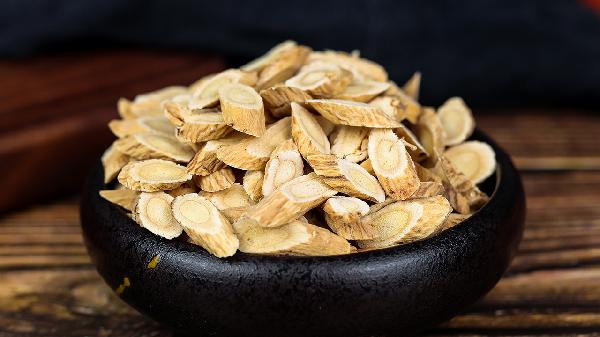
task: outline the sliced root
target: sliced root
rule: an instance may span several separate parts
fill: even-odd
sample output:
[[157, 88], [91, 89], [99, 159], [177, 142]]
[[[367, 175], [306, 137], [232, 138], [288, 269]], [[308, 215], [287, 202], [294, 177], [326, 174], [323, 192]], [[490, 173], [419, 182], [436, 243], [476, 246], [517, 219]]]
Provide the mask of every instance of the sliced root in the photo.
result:
[[121, 118], [128, 119], [152, 116], [162, 116], [162, 103], [178, 95], [187, 94], [187, 87], [171, 86], [156, 91], [136, 96], [132, 102], [124, 98], [119, 99], [117, 107]]
[[288, 48], [279, 53], [276, 59], [261, 70], [259, 76], [256, 86], [258, 90], [260, 90], [271, 87], [275, 85], [283, 82], [292, 77], [305, 62], [311, 50], [305, 46], [298, 45]]
[[196, 184], [202, 191], [213, 192], [221, 191], [226, 189], [232, 186], [235, 181], [235, 175], [230, 167], [225, 167], [205, 176], [194, 176], [193, 180]]
[[281, 186], [268, 196], [263, 198], [259, 203], [249, 209], [245, 216], [256, 222], [263, 227], [275, 227], [283, 225], [297, 219], [302, 215], [320, 204], [330, 197], [336, 194], [337, 192], [324, 183], [315, 173], [301, 176], [294, 179]]
[[393, 130], [398, 137], [402, 138], [408, 143], [414, 146], [410, 147], [407, 147], [407, 149], [413, 160], [413, 161], [420, 162], [427, 159], [429, 156], [425, 147], [421, 144], [419, 140], [413, 132], [405, 126], [403, 125]]
[[176, 131], [177, 138], [190, 143], [198, 143], [221, 138], [233, 131], [231, 127], [225, 123], [223, 115], [219, 110], [213, 109], [190, 110], [179, 104], [173, 103], [165, 103], [165, 113], [173, 123], [177, 126]]
[[194, 155], [193, 149], [189, 146], [181, 143], [176, 138], [159, 134], [151, 133], [140, 133], [122, 138], [117, 140], [113, 143], [116, 150], [128, 155], [138, 160], [153, 159], [169, 159], [184, 163], [189, 162]]
[[250, 86], [254, 86], [257, 81], [257, 74], [254, 72], [247, 72], [235, 69], [229, 69], [213, 76], [200, 83], [194, 91], [188, 104], [188, 106], [191, 110], [207, 108], [215, 106], [219, 101], [219, 90], [222, 86], [233, 83], [238, 83]]
[[385, 82], [380, 82], [368, 80], [355, 80], [355, 81], [348, 85], [344, 91], [338, 95], [335, 96], [335, 98], [344, 100], [348, 100], [360, 102], [369, 102], [379, 95], [386, 91], [390, 87], [389, 83]]
[[360, 162], [360, 166], [364, 168], [369, 174], [374, 175], [375, 175], [375, 172], [374, 172], [371, 160], [368, 157], [366, 160], [361, 163]]
[[214, 192], [201, 191], [199, 194], [209, 200], [218, 210], [222, 211], [230, 208], [247, 207], [255, 204], [254, 203], [244, 189], [240, 184], [234, 184], [226, 189], [220, 191]]
[[451, 213], [444, 222], [439, 230], [441, 232], [449, 229], [456, 226], [461, 223], [467, 219], [472, 215], [470, 214]]
[[178, 187], [191, 179], [191, 175], [186, 172], [185, 167], [169, 161], [157, 159], [153, 159], [127, 164], [121, 171], [118, 176], [118, 181], [123, 185], [129, 189], [137, 191], [152, 192], [162, 190], [170, 190]]
[[496, 167], [495, 154], [493, 149], [486, 143], [478, 141], [469, 141], [462, 144], [451, 147], [444, 152], [444, 156], [450, 161], [455, 168], [461, 172], [470, 180], [477, 184], [482, 182], [494, 173]]
[[108, 125], [113, 134], [120, 138], [143, 132], [153, 132], [169, 136], [171, 136], [175, 133], [175, 129], [166, 117], [159, 116], [154, 117], [144, 117], [132, 119], [128, 119], [114, 120], [110, 121]]
[[304, 166], [302, 158], [294, 142], [290, 139], [278, 146], [271, 154], [270, 158], [265, 167], [265, 171], [262, 188], [262, 195], [267, 196], [282, 185], [287, 182], [302, 175]]
[[435, 182], [427, 181], [425, 182], [420, 182], [419, 187], [410, 197], [412, 199], [421, 198], [425, 198], [444, 194], [444, 185], [440, 182]]
[[172, 203], [172, 209], [174, 217], [188, 235], [193, 243], [198, 244], [212, 254], [218, 257], [225, 257], [232, 256], [237, 250], [239, 246], [239, 242], [230, 223], [209, 200], [194, 193], [177, 197]]
[[383, 82], [387, 81], [388, 77], [387, 73], [383, 67], [369, 60], [362, 58], [355, 54], [350, 54], [342, 52], [332, 51], [325, 51], [321, 52], [315, 52], [311, 53], [308, 59], [308, 62], [319, 61], [335, 64], [341, 67], [358, 74], [364, 78], [376, 81]]
[[199, 150], [188, 164], [187, 169], [188, 173], [203, 176], [208, 175], [226, 166], [225, 163], [218, 159], [217, 154], [217, 150], [223, 146], [237, 144], [242, 139], [239, 137], [232, 137], [230, 138], [225, 138], [217, 140], [212, 140], [205, 143]]
[[460, 144], [472, 134], [475, 126], [475, 122], [470, 109], [466, 105], [462, 99], [458, 97], [452, 97], [445, 102], [442, 106], [438, 108], [437, 113], [440, 121], [446, 133], [446, 145], [453, 145]]
[[165, 191], [165, 192], [173, 197], [176, 197], [182, 195], [192, 193], [196, 193], [198, 189], [194, 186], [193, 182], [187, 182], [174, 189]]
[[434, 171], [438, 173], [438, 175], [442, 177], [442, 182], [444, 186], [446, 197], [450, 202], [455, 211], [462, 214], [470, 214], [476, 211], [485, 205], [489, 199], [489, 198], [486, 194], [479, 190], [476, 185], [463, 174], [455, 168], [449, 160], [442, 156], [439, 159]]
[[163, 192], [155, 192], [153, 193], [141, 193], [136, 205], [134, 215], [134, 219], [142, 227], [157, 235], [167, 239], [172, 239], [181, 235], [183, 228], [174, 218], [171, 208], [171, 204], [174, 198]]
[[437, 159], [444, 151], [446, 143], [445, 144], [446, 135], [445, 131], [436, 113], [430, 108], [424, 108], [423, 112], [417, 124], [417, 135], [421, 144], [429, 155], [428, 161], [431, 163], [435, 163]]
[[359, 240], [372, 239], [375, 233], [372, 227], [366, 226], [362, 223], [361, 218], [369, 213], [369, 207], [367, 203], [357, 198], [351, 197], [334, 196], [330, 198], [324, 203], [323, 208], [326, 222], [333, 232], [348, 240]]
[[381, 202], [385, 200], [385, 193], [377, 179], [367, 172], [364, 168], [357, 164], [343, 159], [340, 159], [332, 155], [310, 155], [307, 159], [316, 174], [322, 178], [325, 183], [335, 190], [348, 195], [376, 202]]
[[262, 197], [262, 187], [264, 179], [264, 172], [260, 170], [251, 170], [245, 172], [243, 179], [243, 183], [242, 184], [244, 189], [251, 199], [255, 202], [259, 201]]
[[295, 41], [287, 40], [278, 44], [272, 48], [264, 55], [258, 58], [243, 66], [239, 68], [245, 71], [260, 71], [269, 65], [273, 63], [283, 54], [287, 51], [293, 49], [297, 47], [297, 43]]
[[408, 95], [393, 82], [389, 82], [391, 87], [386, 91], [385, 95], [390, 96], [396, 99], [397, 103], [401, 108], [402, 113], [402, 117], [409, 121], [412, 124], [416, 124], [419, 118], [422, 111], [422, 108], [418, 101], [414, 99]]
[[356, 127], [342, 125], [337, 127], [330, 137], [331, 141], [331, 153], [337, 157], [342, 159], [346, 159], [355, 163], [364, 160], [367, 156], [367, 137], [370, 130], [366, 128]]
[[291, 115], [291, 102], [302, 103], [307, 100], [312, 98], [309, 94], [298, 88], [280, 85], [261, 90], [260, 94], [263, 99], [264, 106], [272, 115], [278, 118]]
[[396, 200], [405, 200], [415, 193], [419, 188], [420, 182], [414, 164], [403, 143], [392, 130], [386, 129], [372, 129], [369, 136], [368, 152], [372, 167], [381, 185], [389, 197]]
[[320, 62], [313, 62], [301, 68], [299, 73], [285, 82], [286, 86], [298, 88], [306, 92], [314, 97], [332, 97], [343, 92], [352, 81], [352, 73], [336, 65]]
[[247, 134], [257, 137], [263, 136], [266, 130], [265, 123], [265, 117], [263, 104], [261, 96], [250, 86], [237, 83], [232, 83], [221, 86], [218, 93], [224, 120], [229, 125], [234, 129]]
[[313, 115], [315, 119], [321, 127], [324, 133], [328, 136], [333, 132], [336, 127], [336, 125], [331, 122], [324, 117], [320, 115]]
[[316, 99], [305, 101], [309, 104], [324, 117], [334, 123], [337, 124], [378, 128], [393, 128], [398, 127], [400, 123], [386, 115], [381, 109], [364, 103], [345, 100], [331, 99]]
[[419, 100], [420, 87], [421, 83], [421, 73], [417, 71], [407, 81], [403, 86], [402, 89], [406, 94], [414, 100], [417, 101]]
[[292, 122], [291, 126], [292, 130], [292, 137], [304, 159], [313, 154], [330, 154], [330, 144], [327, 136], [320, 125], [311, 113], [307, 111], [304, 107], [296, 103], [292, 103]]
[[100, 196], [106, 200], [123, 208], [128, 211], [133, 212], [137, 199], [139, 195], [139, 192], [127, 189], [119, 189], [117, 190], [102, 190], [99, 192]]
[[101, 158], [104, 170], [104, 184], [108, 183], [117, 177], [118, 174], [125, 165], [130, 162], [130, 157], [115, 149], [115, 148], [112, 144], [104, 153]]

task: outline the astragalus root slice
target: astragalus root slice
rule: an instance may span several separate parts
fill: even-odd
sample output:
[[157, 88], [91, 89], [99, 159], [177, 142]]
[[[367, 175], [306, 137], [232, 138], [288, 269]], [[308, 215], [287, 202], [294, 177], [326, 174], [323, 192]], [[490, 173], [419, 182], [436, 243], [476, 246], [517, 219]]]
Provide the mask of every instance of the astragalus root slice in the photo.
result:
[[251, 199], [256, 202], [262, 198], [262, 187], [264, 179], [264, 172], [260, 170], [251, 170], [245, 172], [242, 185], [244, 189]]
[[391, 87], [386, 91], [385, 95], [395, 98], [402, 109], [402, 116], [412, 124], [416, 124], [419, 118], [422, 111], [422, 108], [418, 101], [414, 99], [408, 95], [393, 82], [389, 82]]
[[336, 65], [320, 62], [313, 62], [301, 68], [299, 73], [285, 82], [286, 86], [298, 88], [306, 92], [314, 97], [332, 97], [343, 92], [352, 81], [352, 73]]
[[315, 119], [321, 127], [325, 134], [328, 136], [333, 132], [336, 127], [336, 125], [331, 122], [324, 117], [320, 115], [313, 115]]
[[393, 128], [398, 127], [400, 123], [385, 114], [381, 109], [365, 103], [335, 99], [315, 99], [305, 101], [324, 117], [330, 121], [336, 124], [377, 128]]
[[186, 172], [185, 167], [169, 161], [156, 159], [142, 161], [129, 163], [122, 169], [118, 176], [118, 181], [123, 185], [129, 189], [137, 191], [151, 192], [163, 190], [170, 190], [178, 187], [193, 177]]
[[171, 204], [174, 198], [163, 192], [154, 192], [152, 193], [141, 193], [137, 202], [133, 215], [136, 222], [153, 233], [167, 239], [172, 239], [181, 235], [183, 228], [174, 218], [171, 208]]
[[121, 189], [117, 190], [102, 190], [99, 192], [100, 196], [106, 200], [123, 208], [131, 212], [133, 211], [138, 197], [139, 196], [139, 192], [127, 189]]
[[335, 96], [335, 98], [360, 102], [368, 102], [388, 89], [390, 85], [386, 82], [380, 82], [368, 80], [355, 80], [355, 81], [348, 85], [345, 90], [341, 93]]
[[453, 164], [445, 157], [441, 156], [433, 170], [442, 178], [442, 182], [444, 186], [446, 197], [450, 202], [455, 211], [462, 214], [470, 214], [481, 208], [490, 198], [484, 193], [469, 179], [461, 172], [455, 168]]
[[117, 140], [113, 143], [116, 150], [128, 155], [138, 160], [151, 159], [169, 159], [184, 163], [188, 163], [194, 155], [193, 149], [189, 146], [178, 141], [175, 137], [152, 133], [145, 132], [125, 137]]
[[119, 99], [117, 107], [122, 118], [127, 119], [151, 116], [162, 116], [162, 103], [178, 95], [187, 94], [187, 88], [179, 86], [170, 86], [156, 91], [136, 96], [132, 102], [124, 98]]
[[256, 88], [260, 90], [271, 87], [275, 85], [283, 82], [292, 77], [305, 62], [311, 50], [311, 49], [305, 46], [298, 45], [287, 48], [277, 55], [276, 59], [265, 67], [260, 71], [258, 81], [256, 84]]
[[116, 148], [112, 145], [108, 148], [107, 148], [101, 158], [104, 170], [104, 184], [108, 183], [116, 178], [121, 169], [130, 161], [130, 157], [115, 149]]
[[335, 196], [330, 198], [324, 203], [323, 208], [326, 222], [333, 232], [348, 240], [359, 240], [372, 239], [375, 233], [372, 227], [366, 226], [362, 223], [361, 218], [369, 213], [369, 207], [367, 203], [357, 198], [351, 197]]
[[341, 125], [337, 127], [330, 137], [331, 149], [331, 154], [332, 154], [339, 158], [346, 159], [355, 163], [364, 160], [367, 156], [367, 137], [369, 133], [369, 129], [365, 128]]
[[322, 178], [324, 182], [332, 188], [342, 193], [352, 196], [376, 202], [381, 202], [385, 200], [385, 193], [378, 181], [361, 166], [348, 160], [340, 159], [332, 155], [311, 155], [306, 159], [316, 174]]
[[343, 52], [331, 51], [316, 52], [312, 52], [308, 58], [308, 62], [319, 61], [335, 64], [353, 72], [356, 72], [365, 78], [376, 81], [385, 82], [388, 78], [388, 74], [382, 66], [371, 61], [360, 57], [355, 54], [350, 54]]
[[410, 197], [412, 199], [419, 198], [423, 198], [430, 197], [438, 195], [444, 195], [444, 188], [442, 182], [437, 182], [427, 181], [425, 182], [420, 182], [419, 187]]
[[446, 144], [446, 133], [436, 113], [430, 108], [424, 108], [417, 125], [417, 135], [420, 142], [430, 156], [428, 160], [432, 163], [435, 163], [439, 155], [443, 154]]
[[265, 123], [265, 116], [262, 98], [252, 87], [237, 83], [232, 83], [221, 86], [218, 92], [222, 112], [225, 123], [232, 126], [232, 128], [241, 132], [257, 137], [263, 136], [266, 130]]
[[153, 117], [142, 117], [133, 119], [115, 120], [110, 121], [108, 125], [113, 134], [120, 138], [142, 132], [153, 132], [165, 135], [172, 136], [176, 130], [166, 117], [159, 116]]
[[456, 226], [457, 225], [466, 220], [472, 215], [468, 214], [450, 213], [444, 222], [441, 226], [439, 230], [441, 232]]
[[170, 102], [165, 104], [165, 114], [176, 127], [176, 134], [178, 138], [191, 143], [198, 143], [221, 138], [233, 131], [231, 127], [225, 123], [223, 113], [216, 109], [208, 109], [190, 110], [180, 104]]
[[403, 143], [391, 129], [374, 129], [370, 131], [368, 146], [368, 154], [374, 171], [381, 185], [389, 197], [396, 200], [405, 200], [415, 193], [419, 188], [420, 182], [414, 164]]
[[229, 166], [244, 170], [262, 170], [269, 159], [272, 152], [277, 146], [291, 137], [291, 117], [286, 117], [268, 126], [264, 135], [258, 138], [252, 137], [248, 137], [235, 144], [221, 146], [217, 151], [217, 158], [225, 163]]
[[245, 71], [260, 71], [277, 60], [281, 54], [288, 50], [290, 50], [297, 47], [297, 43], [291, 40], [287, 40], [278, 44], [272, 48], [265, 54], [260, 57], [239, 68]]
[[254, 205], [254, 203], [241, 185], [236, 183], [226, 189], [220, 191], [214, 192], [201, 191], [199, 194], [209, 200], [218, 210], [222, 211], [229, 208], [246, 207]]
[[437, 113], [446, 134], [446, 145], [455, 145], [461, 143], [471, 135], [475, 126], [475, 122], [471, 111], [460, 97], [452, 97], [446, 101], [443, 105], [438, 108]]
[[190, 238], [191, 242], [199, 245], [215, 256], [220, 257], [225, 257], [232, 256], [237, 250], [239, 246], [239, 242], [230, 223], [209, 200], [194, 193], [176, 197], [172, 204], [173, 216]]
[[438, 231], [452, 209], [448, 201], [442, 196], [428, 197], [430, 198], [415, 199], [395, 202], [388, 205], [375, 212], [369, 214], [361, 219], [365, 224], [374, 228], [377, 233], [375, 238], [371, 240], [356, 241], [360, 248], [383, 248], [402, 243], [408, 243], [427, 238]]
[[233, 172], [230, 167], [225, 167], [205, 176], [194, 176], [193, 179], [197, 186], [203, 191], [211, 192], [215, 192], [223, 190], [228, 188], [232, 186], [235, 181], [235, 176]]
[[212, 140], [205, 143], [199, 150], [188, 164], [187, 169], [188, 172], [196, 175], [205, 176], [210, 174], [226, 166], [217, 156], [217, 151], [221, 146], [232, 145], [240, 142], [242, 138], [240, 137], [229, 137], [216, 140]]
[[304, 164], [297, 147], [291, 139], [289, 139], [277, 147], [272, 153], [270, 158], [265, 167], [265, 172], [263, 180], [262, 191], [262, 196], [268, 196], [276, 189], [285, 183], [304, 174], [303, 173]]
[[229, 69], [207, 79], [199, 84], [189, 100], [188, 107], [193, 110], [196, 109], [201, 109], [215, 106], [219, 101], [219, 89], [226, 84], [235, 83], [239, 83], [250, 86], [254, 86], [257, 81], [257, 74], [254, 72], [247, 72], [235, 69]]
[[251, 220], [243, 217], [233, 224], [234, 229], [240, 240], [239, 250], [246, 253], [277, 255], [297, 255], [312, 256], [335, 255], [347, 254], [355, 249], [343, 238], [323, 228], [315, 226], [304, 221], [296, 220], [278, 227], [272, 228], [261, 227]]
[[282, 117], [291, 115], [291, 102], [302, 103], [312, 97], [302, 90], [297, 88], [283, 85], [278, 85], [273, 87], [268, 88], [261, 91], [260, 94], [263, 99], [263, 103], [266, 109], [275, 117]]
[[198, 189], [194, 186], [193, 182], [187, 182], [174, 189], [165, 191], [165, 193], [166, 193], [174, 197], [176, 197], [182, 195], [192, 193], [196, 193]]
[[419, 97], [421, 81], [421, 73], [417, 71], [407, 81], [403, 86], [402, 89], [406, 94], [407, 95], [416, 101], [418, 101]]
[[402, 138], [408, 143], [415, 147], [407, 147], [407, 149], [413, 160], [413, 161], [420, 162], [428, 158], [429, 155], [427, 151], [413, 132], [405, 126], [401, 125], [400, 127], [394, 129], [394, 131], [398, 137]]
[[293, 139], [297, 146], [299, 151], [305, 159], [312, 154], [318, 154], [322, 153], [326, 154], [330, 154], [330, 143], [326, 135], [321, 126], [312, 114], [299, 104], [295, 103], [291, 103], [292, 115], [291, 132]]
[[258, 203], [247, 211], [246, 217], [256, 222], [261, 226], [266, 227], [275, 227], [283, 225], [298, 218], [305, 213], [319, 205], [326, 200], [337, 193], [327, 185], [314, 173], [310, 173], [296, 178], [284, 184], [277, 189], [270, 195], [264, 198]]
[[369, 174], [375, 175], [375, 173], [372, 166], [371, 160], [368, 157], [367, 159], [360, 163], [360, 166], [364, 168]]
[[454, 167], [465, 175], [467, 179], [471, 180], [476, 184], [480, 183], [492, 175], [496, 167], [496, 163], [494, 150], [486, 143], [478, 141], [469, 141], [449, 148], [444, 152], [444, 156], [452, 163]]

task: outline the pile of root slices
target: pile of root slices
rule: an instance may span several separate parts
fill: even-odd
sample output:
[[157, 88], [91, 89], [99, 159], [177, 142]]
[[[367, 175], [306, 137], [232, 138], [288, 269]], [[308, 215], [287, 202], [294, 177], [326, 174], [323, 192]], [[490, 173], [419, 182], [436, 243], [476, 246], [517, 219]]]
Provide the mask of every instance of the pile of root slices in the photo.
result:
[[421, 75], [417, 73], [401, 87], [390, 81], [383, 67], [354, 53], [315, 51], [290, 40], [276, 46], [263, 56], [244, 66], [203, 77], [188, 87], [173, 86], [137, 96], [131, 101], [121, 98], [117, 104], [121, 119], [111, 121], [108, 126], [118, 138], [102, 157], [106, 184], [114, 189], [100, 191], [101, 196], [126, 210], [140, 226], [163, 238], [183, 240], [201, 246], [216, 257], [228, 257], [238, 252], [278, 255], [335, 255], [388, 247], [424, 239], [458, 224], [483, 206], [489, 199], [477, 186], [495, 171], [495, 153], [489, 145], [478, 141], [467, 141], [475, 126], [472, 114], [461, 98], [450, 98], [438, 109], [421, 106], [418, 100]]

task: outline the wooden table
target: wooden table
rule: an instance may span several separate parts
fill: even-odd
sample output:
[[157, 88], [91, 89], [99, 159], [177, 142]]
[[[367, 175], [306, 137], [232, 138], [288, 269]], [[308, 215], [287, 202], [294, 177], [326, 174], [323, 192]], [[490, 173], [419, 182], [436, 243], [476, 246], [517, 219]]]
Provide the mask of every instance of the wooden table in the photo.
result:
[[[503, 279], [485, 298], [462, 314], [425, 334], [429, 336], [598, 336], [600, 325], [600, 116], [579, 111], [527, 110], [476, 112], [481, 128], [489, 133], [512, 154], [522, 173], [527, 195], [528, 210], [526, 231], [518, 255]], [[91, 265], [82, 242], [79, 225], [77, 196], [73, 196], [8, 214], [0, 218], [0, 337], [25, 336], [172, 336], [169, 331], [129, 308], [104, 284]], [[157, 75], [149, 74], [149, 82], [158, 84]], [[166, 78], [174, 83], [184, 75]], [[175, 58], [164, 62], [181, 62], [181, 58]], [[117, 90], [108, 83], [109, 93]]]

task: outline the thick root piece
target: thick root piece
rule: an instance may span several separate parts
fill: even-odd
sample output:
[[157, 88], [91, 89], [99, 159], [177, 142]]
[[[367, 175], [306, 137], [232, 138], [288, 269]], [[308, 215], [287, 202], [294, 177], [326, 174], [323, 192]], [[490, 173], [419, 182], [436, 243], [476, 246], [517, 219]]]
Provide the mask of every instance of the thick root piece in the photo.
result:
[[132, 212], [134, 210], [137, 199], [139, 195], [139, 192], [127, 189], [119, 189], [117, 190], [102, 190], [99, 192], [100, 196], [106, 200], [123, 208], [128, 211]]
[[250, 86], [254, 86], [257, 81], [257, 74], [254, 72], [247, 72], [235, 69], [229, 69], [213, 76], [205, 80], [198, 84], [189, 101], [188, 106], [190, 110], [202, 109], [215, 106], [219, 101], [219, 90], [222, 86], [233, 83], [238, 83]]
[[160, 116], [154, 117], [144, 117], [132, 119], [122, 119], [110, 121], [108, 125], [113, 134], [120, 138], [138, 133], [147, 132], [153, 132], [169, 136], [171, 136], [175, 133], [175, 129], [168, 119]]
[[291, 102], [302, 103], [307, 100], [312, 98], [309, 94], [298, 88], [280, 85], [261, 90], [260, 94], [263, 99], [264, 106], [273, 116], [278, 118], [291, 115]]
[[281, 55], [287, 51], [297, 47], [297, 43], [291, 40], [287, 40], [278, 44], [272, 48], [265, 54], [258, 58], [243, 66], [239, 69], [246, 71], [260, 71], [269, 65], [275, 62]]
[[400, 123], [386, 115], [381, 109], [364, 103], [345, 100], [331, 99], [315, 99], [305, 101], [327, 119], [336, 124], [377, 128], [392, 128], [399, 127]]
[[187, 182], [174, 189], [165, 191], [168, 194], [175, 198], [176, 197], [182, 195], [192, 193], [196, 193], [198, 189], [194, 186], [193, 182]]
[[442, 177], [442, 182], [444, 186], [446, 197], [450, 202], [455, 211], [462, 214], [470, 214], [476, 211], [485, 205], [489, 199], [489, 198], [486, 194], [479, 190], [476, 185], [463, 174], [455, 168], [449, 160], [442, 156], [441, 156], [438, 161], [434, 170], [438, 175]]
[[241, 185], [236, 183], [226, 189], [220, 191], [214, 192], [201, 191], [199, 194], [209, 200], [217, 209], [221, 211], [231, 208], [247, 207], [255, 204], [254, 203]]
[[269, 228], [261, 227], [251, 220], [243, 217], [233, 224], [236, 233], [240, 239], [240, 251], [247, 253], [278, 255], [295, 255], [312, 256], [335, 255], [347, 254], [355, 250], [345, 239], [323, 228], [315, 226], [300, 220], [296, 220], [275, 228]]
[[138, 160], [153, 159], [168, 159], [183, 163], [187, 163], [191, 160], [195, 153], [191, 147], [180, 142], [176, 138], [154, 133], [139, 133], [134, 135], [125, 137], [117, 140], [113, 143], [116, 150]]
[[217, 158], [225, 163], [229, 166], [244, 170], [263, 170], [272, 152], [277, 146], [291, 137], [291, 117], [286, 117], [270, 125], [263, 136], [258, 138], [247, 138], [235, 144], [223, 146], [217, 149]]
[[357, 164], [343, 159], [340, 159], [332, 155], [310, 155], [307, 159], [316, 174], [320, 176], [327, 185], [339, 192], [352, 196], [376, 202], [381, 202], [385, 200], [385, 193], [377, 179], [367, 172], [364, 168]]
[[320, 115], [312, 115], [321, 127], [324, 133], [328, 136], [335, 130], [336, 126], [336, 125], [331, 122], [324, 117]]
[[444, 187], [442, 183], [438, 182], [427, 181], [425, 182], [420, 182], [419, 187], [410, 197], [412, 199], [421, 198], [425, 198], [444, 194]]
[[446, 133], [436, 113], [430, 108], [424, 108], [423, 112], [417, 124], [417, 134], [420, 142], [428, 154], [430, 163], [435, 163], [440, 155], [443, 154], [446, 144]]
[[223, 115], [219, 110], [213, 109], [190, 110], [180, 104], [170, 102], [165, 104], [165, 114], [172, 123], [176, 125], [176, 137], [186, 142], [193, 143], [198, 143], [221, 138], [233, 131], [231, 127], [225, 123]]
[[287, 182], [302, 175], [304, 164], [301, 156], [294, 142], [290, 139], [278, 146], [271, 154], [271, 156], [265, 167], [262, 189], [262, 195], [267, 196], [282, 185]]
[[315, 154], [330, 154], [330, 144], [327, 136], [318, 122], [311, 113], [310, 113], [303, 107], [296, 103], [292, 103], [292, 122], [291, 126], [293, 139], [303, 157], [306, 158], [310, 155]]
[[416, 124], [419, 118], [422, 111], [421, 105], [414, 99], [408, 95], [393, 82], [389, 82], [391, 87], [386, 91], [385, 95], [390, 96], [396, 99], [400, 107], [402, 107], [402, 116], [412, 124]]
[[395, 121], [399, 122], [403, 121], [406, 117], [404, 110], [404, 108], [400, 103], [398, 99], [391, 96], [381, 96], [376, 98], [369, 102], [369, 105], [379, 109], [387, 116], [391, 119]]
[[455, 168], [461, 172], [470, 180], [477, 184], [482, 182], [494, 173], [496, 167], [495, 154], [493, 149], [486, 143], [478, 141], [469, 141], [462, 144], [451, 147], [444, 152], [444, 156], [450, 161]]
[[308, 58], [308, 62], [320, 61], [335, 64], [352, 72], [367, 79], [382, 82], [386, 82], [388, 78], [388, 74], [383, 67], [369, 60], [362, 58], [355, 54], [350, 54], [342, 52], [332, 51], [324, 51], [322, 52], [312, 52]]
[[226, 166], [217, 156], [217, 151], [221, 146], [232, 145], [240, 142], [242, 138], [238, 137], [232, 137], [230, 138], [225, 138], [217, 140], [212, 140], [205, 143], [195, 155], [189, 163], [188, 162], [187, 169], [188, 173], [203, 176], [208, 175]]
[[263, 105], [262, 98], [252, 87], [237, 83], [232, 83], [221, 86], [218, 93], [224, 120], [229, 125], [234, 129], [247, 134], [257, 137], [263, 136], [266, 130], [264, 109]]
[[264, 172], [259, 170], [249, 170], [251, 171], [246, 171], [244, 175], [242, 184], [244, 189], [251, 199], [255, 202], [259, 201], [262, 197], [262, 187], [264, 179]]
[[285, 82], [285, 86], [294, 87], [300, 89], [315, 97], [332, 97], [343, 92], [352, 81], [352, 73], [336, 65], [320, 62], [313, 62], [301, 68], [299, 73]]
[[361, 163], [360, 162], [360, 166], [364, 168], [369, 174], [374, 175], [375, 175], [375, 173], [372, 166], [371, 160], [368, 157], [366, 160]]
[[187, 94], [187, 88], [179, 86], [170, 86], [156, 91], [136, 96], [132, 102], [124, 98], [119, 99], [117, 107], [120, 115], [123, 119], [129, 119], [152, 116], [162, 116], [162, 106], [163, 102], [167, 101], [176, 96], [184, 94]]
[[150, 192], [175, 189], [187, 181], [191, 180], [191, 175], [187, 173], [185, 167], [169, 161], [157, 159], [153, 159], [127, 164], [121, 171], [118, 176], [118, 181], [123, 185], [129, 189], [137, 191]]
[[245, 216], [256, 222], [263, 227], [275, 227], [283, 225], [297, 219], [338, 192], [326, 185], [314, 172], [294, 179], [281, 186], [270, 195], [264, 198], [257, 204], [249, 209]]
[[181, 235], [183, 229], [173, 216], [171, 208], [171, 204], [174, 198], [163, 192], [155, 192], [153, 193], [141, 193], [137, 202], [133, 215], [135, 220], [142, 227], [146, 228], [152, 233], [167, 239], [172, 239]]
[[367, 148], [369, 129], [367, 128], [355, 127], [342, 125], [337, 127], [335, 131], [331, 135], [331, 153], [339, 158], [348, 160], [356, 163], [364, 160], [367, 156]]
[[402, 89], [406, 94], [414, 100], [417, 101], [419, 100], [420, 87], [421, 83], [421, 73], [417, 71], [411, 77], [403, 86]]
[[407, 200], [405, 201], [398, 201], [388, 205], [375, 212], [369, 214], [361, 219], [365, 224], [374, 228], [377, 232], [376, 238], [371, 240], [357, 241], [360, 248], [383, 248], [402, 243], [408, 243], [424, 239], [439, 231], [440, 227], [452, 210], [448, 200], [441, 196], [435, 196], [428, 198]]
[[421, 182], [437, 182], [441, 183], [442, 181], [442, 176], [440, 176], [439, 171], [434, 171], [434, 169], [428, 169], [417, 163], [415, 163], [415, 166], [417, 174]]
[[117, 177], [118, 174], [125, 165], [130, 161], [130, 157], [116, 150], [112, 144], [104, 153], [101, 158], [104, 170], [104, 184], [108, 183]]
[[439, 230], [441, 232], [451, 228], [454, 227], [467, 219], [471, 216], [471, 214], [467, 214], [451, 213], [444, 222]]
[[413, 161], [420, 162], [427, 159], [429, 155], [427, 151], [413, 132], [405, 126], [403, 124], [401, 127], [394, 129], [394, 131], [398, 137], [402, 138], [408, 143], [414, 146], [410, 147], [407, 147], [407, 149], [413, 160]]
[[405, 200], [415, 193], [419, 188], [420, 182], [414, 164], [403, 143], [392, 130], [386, 129], [372, 129], [369, 136], [368, 149], [369, 158], [374, 171], [381, 185], [389, 197], [396, 200]]
[[172, 209], [174, 217], [188, 235], [192, 243], [198, 244], [212, 254], [218, 257], [225, 257], [232, 256], [237, 250], [239, 246], [239, 242], [233, 231], [231, 224], [210, 201], [194, 193], [177, 197], [172, 203]]
[[335, 98], [344, 100], [348, 100], [360, 102], [369, 102], [379, 95], [386, 91], [390, 87], [389, 83], [385, 82], [381, 82], [366, 80], [355, 80], [355, 81], [348, 85], [345, 90], [341, 93], [335, 96]]
[[311, 49], [305, 46], [298, 45], [285, 49], [279, 54], [275, 60], [263, 68], [260, 72], [257, 84], [256, 85], [257, 89], [260, 90], [271, 87], [275, 85], [283, 82], [292, 77], [305, 62], [311, 50]]
[[471, 111], [460, 97], [452, 97], [445, 102], [442, 106], [437, 109], [437, 114], [446, 134], [446, 145], [454, 145], [459, 144], [466, 140], [472, 133], [475, 127], [475, 122]]
[[333, 232], [348, 240], [359, 240], [372, 239], [376, 232], [370, 226], [364, 226], [361, 220], [363, 216], [367, 215], [369, 211], [369, 207], [367, 203], [357, 198], [336, 196], [330, 198], [324, 203], [323, 208], [326, 222]]
[[225, 167], [205, 176], [193, 176], [194, 181], [199, 188], [203, 191], [211, 192], [215, 192], [224, 190], [232, 186], [235, 181], [235, 176], [230, 167]]

